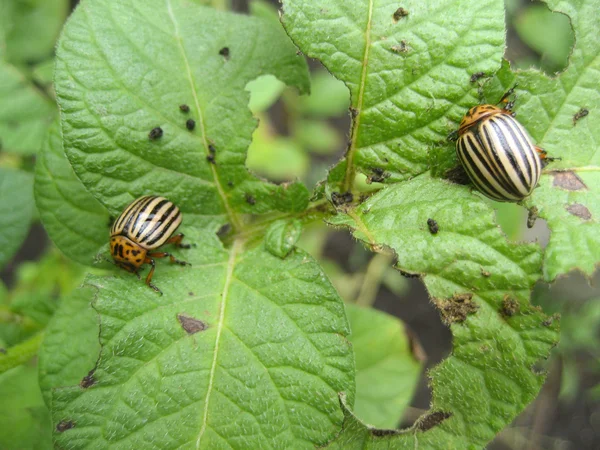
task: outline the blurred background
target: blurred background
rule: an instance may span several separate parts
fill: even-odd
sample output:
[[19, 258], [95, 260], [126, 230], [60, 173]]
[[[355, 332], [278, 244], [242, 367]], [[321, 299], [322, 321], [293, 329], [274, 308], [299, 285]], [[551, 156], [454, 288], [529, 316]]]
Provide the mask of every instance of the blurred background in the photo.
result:
[[[576, 272], [550, 285], [539, 283], [533, 292], [533, 303], [542, 306], [546, 314], [561, 313], [561, 341], [547, 364], [549, 376], [539, 396], [488, 448], [496, 450], [521, 449], [600, 449], [600, 275], [598, 271], [591, 283]], [[344, 85], [330, 76], [318, 61], [309, 61], [312, 72], [312, 96], [303, 98], [271, 76], [262, 77], [247, 85], [251, 95], [250, 107], [260, 121], [248, 154], [247, 165], [256, 173], [275, 182], [300, 179], [311, 188], [324, 178], [328, 169], [344, 154], [350, 125], [348, 90]], [[406, 325], [413, 339], [415, 352], [431, 368], [451, 352], [451, 335], [440, 319], [419, 279], [407, 279], [390, 267], [392, 259], [385, 255], [372, 255], [346, 233], [317, 226], [306, 229], [299, 245], [317, 258], [346, 302], [377, 308], [399, 317]], [[15, 320], [15, 303], [25, 311], [35, 298], [49, 299], [46, 311], [37, 309], [34, 316], [40, 325], [52, 314], [54, 300], [76, 286], [85, 269], [68, 261], [52, 246], [39, 222], [34, 219], [26, 241], [18, 253], [0, 273], [5, 289], [0, 284], [0, 323]], [[506, 56], [514, 69], [539, 68], [551, 77], [566, 68], [574, 37], [568, 17], [550, 12], [544, 3], [521, 0], [506, 0], [508, 34]], [[76, 3], [65, 0], [8, 0], [20, 4], [21, 19], [40, 25], [11, 39], [14, 45], [7, 49], [6, 58], [25, 73], [44, 95], [52, 96], [52, 57], [60, 26]], [[544, 246], [550, 233], [542, 219], [531, 229], [526, 228], [527, 211], [517, 205], [495, 204], [498, 220], [509, 239], [517, 241], [537, 241]], [[430, 394], [424, 370], [412, 403], [399, 426], [408, 426], [429, 407]], [[0, 167], [19, 167], [31, 171], [36, 163], [34, 154], [15, 154], [0, 148]], [[249, 10], [246, 0], [205, 0], [214, 6], [241, 12]], [[1, 337], [7, 345], [18, 340], [22, 325], [11, 335]], [[362, 178], [365, 189], [376, 187]]]

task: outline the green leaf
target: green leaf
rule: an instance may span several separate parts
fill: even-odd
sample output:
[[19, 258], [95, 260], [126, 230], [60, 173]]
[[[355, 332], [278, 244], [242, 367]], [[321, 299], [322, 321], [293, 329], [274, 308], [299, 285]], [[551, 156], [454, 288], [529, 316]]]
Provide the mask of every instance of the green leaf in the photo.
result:
[[68, 0], [2, 0], [7, 3], [5, 11], [8, 15], [8, 26], [6, 32], [6, 60], [19, 64], [37, 62], [47, 58], [52, 54], [60, 30], [67, 15], [70, 5]]
[[35, 154], [41, 147], [46, 131], [56, 114], [56, 106], [50, 99], [46, 97], [36, 88], [14, 67], [0, 60], [0, 102], [3, 106], [0, 110], [0, 148], [4, 151], [26, 154]]
[[57, 307], [61, 297], [68, 294], [81, 283], [84, 274], [81, 266], [73, 264], [57, 251], [53, 249], [35, 262], [22, 262], [19, 266], [17, 272], [17, 282], [12, 291], [10, 305], [11, 311], [25, 316], [41, 325], [47, 324]]
[[405, 1], [401, 5], [409, 14], [395, 21], [394, 14], [400, 5], [395, 1], [362, 0], [353, 2], [351, 8], [344, 0], [284, 0], [283, 23], [290, 36], [308, 56], [318, 58], [333, 75], [344, 82], [350, 91], [352, 108], [355, 114], [350, 145], [346, 155], [347, 163], [342, 188], [344, 192], [352, 187], [356, 170], [368, 173], [375, 167], [390, 173], [385, 182], [404, 180], [427, 170], [429, 165], [428, 152], [434, 144], [444, 138], [454, 126], [449, 118], [458, 122], [466, 110], [477, 101], [470, 77], [475, 72], [493, 73], [499, 68], [504, 46], [504, 3], [492, 0], [474, 2], [467, 0]]
[[0, 374], [4, 373], [28, 362], [36, 355], [43, 337], [42, 333], [38, 333], [19, 343], [3, 351], [0, 355]]
[[22, 366], [0, 375], [0, 418], [1, 425], [0, 430], [0, 447], [4, 450], [35, 450], [52, 449], [50, 413], [44, 404], [37, 381], [37, 368], [33, 366]]
[[417, 360], [412, 352], [408, 336], [403, 323], [396, 318], [385, 313], [369, 308], [364, 308], [348, 305], [346, 311], [350, 322], [352, 333], [350, 337], [356, 357], [356, 395], [354, 411], [363, 421], [380, 428], [393, 428], [398, 425], [405, 408], [409, 405], [417, 385], [422, 367], [422, 361]]
[[281, 258], [285, 258], [294, 248], [302, 232], [302, 223], [297, 219], [291, 220], [279, 220], [274, 222], [267, 231], [265, 238], [265, 248], [272, 254]]
[[[69, 19], [59, 43], [55, 84], [61, 117], [65, 151], [77, 175], [89, 191], [115, 215], [133, 199], [147, 193], [163, 194], [178, 205], [184, 214], [193, 214], [201, 225], [215, 229], [228, 220], [236, 230], [243, 224], [239, 213], [261, 213], [307, 206], [308, 192], [302, 185], [280, 186], [272, 185], [251, 175], [244, 166], [246, 153], [256, 122], [248, 108], [249, 93], [244, 89], [247, 83], [261, 75], [272, 74], [285, 83], [306, 92], [309, 85], [306, 61], [300, 57], [280, 26], [272, 20], [220, 12], [181, 0], [121, 1], [100, 0], [82, 2]], [[152, 140], [148, 133], [156, 127], [162, 128], [162, 137]], [[194, 131], [185, 128], [188, 118], [196, 121]], [[178, 109], [180, 104], [187, 104], [191, 110], [187, 114]]]
[[[47, 87], [53, 83], [55, 64], [54, 57], [41, 62], [34, 67], [31, 74], [33, 80], [42, 86]], [[55, 92], [51, 88], [51, 93]]]
[[295, 126], [294, 133], [297, 140], [310, 151], [319, 154], [330, 155], [339, 150], [342, 146], [342, 137], [336, 129], [325, 121], [309, 120], [299, 120]]
[[[444, 321], [451, 326], [453, 337], [453, 354], [430, 372], [433, 395], [432, 410], [416, 424], [414, 429], [421, 448], [448, 449], [482, 448], [500, 430], [512, 421], [538, 393], [546, 376], [534, 367], [547, 356], [558, 340], [557, 321], [548, 318], [529, 303], [530, 290], [540, 276], [541, 252], [537, 244], [509, 244], [494, 221], [494, 212], [485, 201], [477, 198], [462, 187], [422, 175], [408, 182], [391, 186], [372, 196], [359, 206], [331, 219], [331, 224], [349, 227], [355, 236], [376, 251], [393, 250], [397, 259], [397, 268], [407, 273], [420, 274]], [[414, 438], [405, 434], [396, 436], [394, 442], [412, 448]], [[437, 221], [439, 232], [432, 234], [427, 223], [429, 218]]]
[[199, 244], [196, 248], [175, 251], [175, 256], [191, 262], [191, 267], [158, 262], [153, 282], [165, 293], [160, 296], [130, 274], [120, 271], [109, 277], [89, 276], [87, 282], [98, 290], [93, 305], [99, 316], [101, 349], [96, 369], [89, 376], [87, 386], [60, 387], [52, 392], [54, 426], [75, 425], [55, 434], [56, 446], [73, 448], [121, 446], [128, 448], [144, 448], [149, 441], [158, 448], [174, 447], [215, 448], [311, 448], [327, 443], [339, 431], [343, 417], [338, 400], [338, 392], [346, 392], [352, 400], [354, 392], [354, 365], [352, 351], [346, 337], [349, 332], [342, 302], [318, 265], [299, 249], [283, 260], [272, 255], [261, 246], [245, 250], [241, 241], [234, 241], [230, 250], [224, 249], [214, 234], [185, 229], [186, 236]]
[[3, 267], [20, 247], [27, 235], [34, 210], [33, 191], [33, 179], [30, 174], [17, 170], [5, 169], [0, 167], [0, 267]]
[[63, 253], [77, 262], [88, 265], [92, 265], [96, 256], [108, 241], [110, 214], [85, 188], [81, 182], [76, 176], [63, 151], [59, 125], [57, 120], [50, 129], [48, 135], [37, 160], [34, 187], [36, 203], [43, 224], [51, 239]]
[[250, 93], [250, 100], [248, 106], [253, 113], [265, 112], [279, 97], [285, 88], [285, 84], [272, 75], [264, 75], [248, 83], [246, 88]]
[[[600, 7], [600, 0], [578, 2], [550, 1], [549, 6], [568, 15], [575, 32], [576, 41], [567, 69], [556, 78], [549, 78], [539, 71], [532, 70], [510, 74], [507, 66], [499, 75], [505, 85], [517, 82], [519, 98], [515, 109], [518, 113], [518, 119], [532, 135], [534, 141], [548, 152], [549, 156], [563, 158], [548, 165], [538, 187], [527, 202], [529, 206], [536, 205], [541, 217], [547, 220], [551, 233], [544, 260], [544, 279], [549, 281], [576, 268], [590, 276], [598, 266], [600, 251], [600, 198], [598, 194], [600, 190], [600, 93], [596, 88], [600, 61], [600, 47], [596, 38], [600, 23], [597, 12]], [[575, 121], [574, 117], [583, 108], [587, 109], [590, 114]]]
[[299, 144], [294, 140], [276, 135], [273, 129], [269, 119], [265, 114], [260, 117], [260, 123], [253, 135], [253, 140], [248, 150], [248, 156], [246, 162], [247, 167], [255, 173], [275, 181], [286, 181], [300, 178], [305, 176], [309, 168], [309, 157]]
[[99, 335], [99, 319], [97, 314], [92, 308], [92, 303], [97, 292], [94, 288], [84, 287], [63, 298], [59, 308], [46, 329], [45, 336], [39, 351], [39, 383], [46, 405], [52, 408], [52, 389], [79, 384], [94, 368], [100, 351]]

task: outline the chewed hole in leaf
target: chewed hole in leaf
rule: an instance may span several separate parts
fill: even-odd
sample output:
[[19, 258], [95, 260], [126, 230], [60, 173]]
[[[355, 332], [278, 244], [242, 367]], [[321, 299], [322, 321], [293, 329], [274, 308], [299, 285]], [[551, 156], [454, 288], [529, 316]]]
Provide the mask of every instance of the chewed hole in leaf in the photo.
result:
[[370, 433], [374, 436], [379, 437], [389, 436], [399, 434], [399, 430], [391, 429], [370, 429]]
[[438, 425], [444, 421], [452, 416], [451, 412], [440, 411], [436, 411], [427, 414], [418, 420], [415, 424], [415, 428], [421, 431], [425, 431], [429, 430]]
[[568, 59], [575, 41], [573, 30], [568, 15], [551, 11], [545, 3], [539, 2], [534, 2], [518, 10], [511, 21], [521, 42], [514, 43], [507, 48], [507, 59], [517, 59], [511, 56], [529, 52], [529, 57], [523, 59], [522, 68], [534, 66], [539, 68], [552, 75], [565, 69], [568, 64]]

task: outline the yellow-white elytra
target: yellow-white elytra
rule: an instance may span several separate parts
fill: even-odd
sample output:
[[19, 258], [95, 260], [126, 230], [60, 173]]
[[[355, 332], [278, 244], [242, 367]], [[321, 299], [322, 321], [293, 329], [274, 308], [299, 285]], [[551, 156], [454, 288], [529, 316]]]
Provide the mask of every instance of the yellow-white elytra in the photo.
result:
[[153, 258], [169, 257], [171, 262], [183, 265], [190, 264], [176, 259], [170, 253], [150, 251], [167, 244], [173, 244], [182, 248], [187, 248], [191, 246], [181, 243], [184, 234], [172, 235], [181, 224], [182, 216], [178, 207], [164, 197], [154, 196], [143, 196], [130, 203], [114, 222], [110, 231], [110, 252], [117, 265], [126, 270], [137, 274], [143, 264], [150, 264], [152, 267], [145, 280], [146, 284], [156, 291], [163, 294], [151, 281], [155, 270], [155, 262]]
[[511, 101], [505, 108], [489, 105], [479, 105], [470, 109], [462, 120], [458, 132], [456, 147], [457, 156], [472, 182], [483, 194], [494, 200], [505, 202], [517, 202], [529, 196], [538, 183], [542, 168], [542, 159], [546, 159], [546, 152], [533, 144], [527, 132], [519, 122], [515, 119], [510, 111]]

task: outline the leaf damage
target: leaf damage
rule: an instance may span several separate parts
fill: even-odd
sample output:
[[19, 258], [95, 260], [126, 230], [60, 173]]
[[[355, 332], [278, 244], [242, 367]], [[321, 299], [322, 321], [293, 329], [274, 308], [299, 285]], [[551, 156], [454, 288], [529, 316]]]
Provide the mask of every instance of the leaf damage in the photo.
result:
[[506, 294], [502, 302], [502, 306], [500, 312], [503, 316], [507, 317], [511, 317], [519, 313], [520, 309], [520, 305], [517, 299], [513, 298]]
[[435, 411], [429, 413], [422, 417], [416, 422], [414, 427], [418, 430], [424, 432], [429, 430], [433, 428], [452, 416], [453, 415], [451, 412], [439, 411]]
[[462, 293], [460, 294], [454, 294], [452, 297], [444, 299], [438, 299], [434, 298], [433, 301], [440, 311], [443, 322], [449, 325], [456, 323], [461, 323], [465, 321], [468, 315], [475, 313], [479, 309], [479, 305], [473, 301], [473, 293]]
[[573, 203], [575, 204], [566, 205], [565, 208], [569, 213], [577, 217], [578, 217], [584, 221], [588, 221], [592, 219], [592, 215], [590, 211], [587, 207], [582, 204], [578, 203]]
[[177, 318], [185, 332], [189, 335], [195, 334], [199, 332], [204, 331], [209, 327], [207, 323], [201, 320], [188, 316], [182, 314], [178, 314]]
[[562, 189], [570, 191], [578, 191], [583, 190], [588, 188], [578, 175], [572, 171], [565, 171], [563, 172], [557, 172], [553, 173], [554, 177], [553, 183], [553, 187]]

